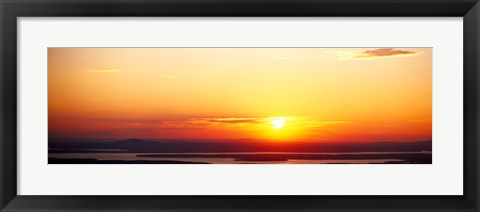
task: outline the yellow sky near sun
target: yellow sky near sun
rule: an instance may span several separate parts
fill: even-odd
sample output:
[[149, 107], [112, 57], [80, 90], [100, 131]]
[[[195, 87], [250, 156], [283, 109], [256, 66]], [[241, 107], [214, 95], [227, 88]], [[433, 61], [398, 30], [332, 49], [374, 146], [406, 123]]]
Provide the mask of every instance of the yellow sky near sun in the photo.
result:
[[[209, 138], [228, 138], [339, 140], [431, 140], [432, 56], [430, 48], [369, 49], [347, 48], [48, 48], [49, 100], [49, 132], [52, 136], [70, 137]], [[282, 129], [273, 129], [271, 121], [272, 117], [286, 117]]]

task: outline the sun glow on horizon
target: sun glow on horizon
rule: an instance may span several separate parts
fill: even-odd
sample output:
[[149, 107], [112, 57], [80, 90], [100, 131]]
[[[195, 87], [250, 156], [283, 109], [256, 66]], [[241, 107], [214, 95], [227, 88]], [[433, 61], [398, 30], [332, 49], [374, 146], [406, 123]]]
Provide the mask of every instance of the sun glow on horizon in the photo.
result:
[[283, 128], [285, 123], [285, 119], [283, 118], [274, 118], [274, 120], [273, 118], [271, 122], [272, 124], [274, 129], [279, 129]]

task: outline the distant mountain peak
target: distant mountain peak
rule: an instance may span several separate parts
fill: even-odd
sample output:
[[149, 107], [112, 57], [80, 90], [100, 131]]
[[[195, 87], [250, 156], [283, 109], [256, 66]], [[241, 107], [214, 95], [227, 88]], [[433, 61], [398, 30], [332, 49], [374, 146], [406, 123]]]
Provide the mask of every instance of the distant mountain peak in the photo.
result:
[[123, 141], [127, 141], [131, 142], [136, 141], [144, 141], [136, 138], [128, 138], [130, 139], [122, 140]]
[[147, 141], [135, 138], [128, 138], [130, 139], [121, 140], [114, 142], [117, 143], [124, 143], [133, 144], [148, 143], [152, 143], [149, 141]]

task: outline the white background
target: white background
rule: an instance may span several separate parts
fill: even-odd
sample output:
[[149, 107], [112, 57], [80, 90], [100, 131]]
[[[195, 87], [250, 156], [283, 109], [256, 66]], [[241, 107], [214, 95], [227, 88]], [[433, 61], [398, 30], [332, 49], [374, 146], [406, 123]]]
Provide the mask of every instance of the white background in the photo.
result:
[[[18, 162], [18, 191], [20, 195], [182, 195], [212, 195], [216, 194], [259, 195], [347, 195], [463, 195], [462, 185], [463, 97], [462, 62], [463, 31], [461, 18], [220, 18], [18, 18], [19, 42], [18, 87], [19, 91]], [[47, 47], [433, 47], [433, 164], [421, 165], [247, 165], [48, 165], [47, 158], [47, 105]]]

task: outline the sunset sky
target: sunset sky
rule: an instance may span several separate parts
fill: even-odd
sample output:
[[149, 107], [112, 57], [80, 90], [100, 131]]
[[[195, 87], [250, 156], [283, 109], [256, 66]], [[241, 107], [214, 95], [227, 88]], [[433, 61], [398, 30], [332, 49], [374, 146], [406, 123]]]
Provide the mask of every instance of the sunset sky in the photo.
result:
[[83, 138], [106, 139], [145, 138], [156, 139], [253, 139], [279, 141], [410, 141], [431, 140], [432, 124], [432, 48], [48, 48], [49, 138]]

